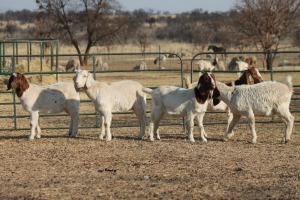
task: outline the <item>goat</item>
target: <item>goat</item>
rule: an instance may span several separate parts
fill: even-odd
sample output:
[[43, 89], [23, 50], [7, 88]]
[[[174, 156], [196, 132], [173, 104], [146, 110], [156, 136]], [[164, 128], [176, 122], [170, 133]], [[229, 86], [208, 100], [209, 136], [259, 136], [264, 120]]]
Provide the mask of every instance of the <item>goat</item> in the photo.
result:
[[104, 71], [108, 71], [109, 69], [108, 63], [106, 62], [104, 62], [102, 66], [102, 69], [100, 70]]
[[[110, 129], [112, 118], [112, 112], [122, 112], [126, 111], [133, 110], [137, 117], [140, 123], [140, 132], [138, 137], [141, 138], [145, 135], [145, 129], [147, 121], [146, 110], [146, 94], [142, 92], [143, 86], [139, 83], [135, 81], [126, 80], [110, 83], [95, 81], [91, 73], [86, 70], [77, 70], [74, 78], [73, 79], [75, 88], [77, 92], [84, 91], [87, 95], [92, 101], [96, 109], [99, 113], [100, 117], [100, 127], [101, 131], [99, 137], [102, 141], [106, 131], [106, 141], [110, 141], [112, 138]], [[104, 128], [105, 123], [106, 130]]]
[[215, 69], [215, 67], [212, 63], [212, 62], [205, 60], [199, 60], [199, 61], [195, 63], [198, 68], [198, 70], [203, 71], [203, 70], [207, 70], [211, 71]]
[[103, 61], [101, 56], [97, 56], [95, 59], [95, 67], [101, 67], [101, 69], [103, 65]]
[[277, 114], [284, 122], [286, 127], [284, 139], [285, 142], [289, 142], [292, 131], [294, 120], [294, 118], [289, 111], [289, 107], [293, 91], [293, 87], [291, 79], [291, 76], [286, 76], [284, 83], [273, 81], [267, 81], [259, 84], [253, 85], [243, 85], [231, 87], [217, 81], [217, 88], [214, 92], [213, 96], [214, 100], [214, 105], [218, 104], [221, 100], [225, 102], [228, 106], [233, 114], [233, 118], [229, 125], [226, 133], [224, 136], [224, 140], [228, 140], [230, 138], [234, 135], [233, 130], [235, 126], [238, 122], [242, 115], [247, 117], [252, 136], [251, 143], [256, 143], [257, 137], [255, 129], [255, 115], [264, 116], [269, 116], [273, 114]]
[[[259, 70], [254, 67], [250, 67], [245, 71], [243, 72], [242, 76], [238, 79], [237, 80], [226, 83], [227, 86], [243, 85], [245, 84], [250, 85], [259, 83], [263, 82], [263, 79], [260, 73], [259, 74]], [[227, 128], [228, 130], [228, 126], [232, 120], [233, 115], [227, 105], [222, 101], [218, 104], [217, 105], [213, 105], [213, 100], [209, 100], [207, 110], [212, 111], [227, 111]], [[191, 83], [190, 80], [189, 76], [184, 76], [184, 81], [186, 89], [187, 88], [192, 88], [197, 86], [197, 82], [195, 82]]]
[[66, 72], [66, 70], [64, 66], [60, 65], [57, 66], [57, 71], [60, 72]]
[[215, 58], [212, 64], [214, 66], [215, 66], [216, 69], [224, 71], [225, 69], [225, 65], [223, 61], [221, 61], [217, 58]]
[[[20, 73], [13, 73], [10, 78], [7, 84], [7, 90], [11, 89], [15, 90], [24, 110], [30, 113], [31, 121], [30, 119], [31, 133], [29, 139], [33, 141], [34, 137], [39, 138], [41, 137], [41, 129], [39, 125], [39, 112], [44, 113], [58, 113], [64, 111], [71, 116], [71, 121], [69, 129], [69, 136], [75, 138], [78, 130], [79, 118], [79, 110], [80, 98], [79, 94], [75, 90], [73, 84], [65, 82], [60, 82], [55, 84], [42, 87], [37, 85], [28, 83], [24, 75]], [[35, 129], [37, 129], [37, 133], [36, 135]]]
[[136, 65], [133, 69], [134, 70], [147, 70], [147, 66], [145, 61], [142, 61], [142, 62]]
[[155, 58], [154, 62], [155, 66], [157, 64], [159, 64], [159, 69], [165, 69], [165, 67], [160, 65], [165, 62], [167, 60], [168, 54], [164, 55], [160, 55]]
[[[214, 45], [210, 45], [209, 44], [208, 49], [207, 51], [211, 50], [215, 53], [223, 53], [223, 54], [221, 54], [223, 58], [223, 55], [226, 57], [226, 56], [225, 52], [226, 54], [226, 48], [222, 47], [218, 47]], [[216, 54], [215, 55], [216, 58]]]
[[68, 61], [66, 67], [66, 71], [72, 71], [80, 69], [80, 64], [78, 60], [76, 60], [72, 59]]
[[12, 70], [12, 60], [8, 58], [5, 58], [3, 62], [4, 62], [4, 64], [3, 71], [6, 72], [11, 72]]
[[197, 122], [200, 129], [200, 134], [202, 142], [207, 142], [203, 125], [203, 118], [207, 108], [207, 101], [211, 96], [212, 93], [215, 88], [215, 80], [214, 75], [206, 72], [200, 76], [197, 87], [190, 89], [186, 89], [173, 86], [161, 86], [153, 90], [149, 88], [143, 88], [142, 91], [152, 96], [152, 105], [151, 118], [149, 126], [149, 130], [150, 140], [154, 142], [154, 132], [158, 140], [160, 137], [158, 129], [160, 120], [163, 118], [164, 114], [174, 115], [179, 116], [186, 117], [187, 121], [188, 129], [188, 137], [191, 142], [195, 141], [193, 136], [194, 118], [196, 117]]

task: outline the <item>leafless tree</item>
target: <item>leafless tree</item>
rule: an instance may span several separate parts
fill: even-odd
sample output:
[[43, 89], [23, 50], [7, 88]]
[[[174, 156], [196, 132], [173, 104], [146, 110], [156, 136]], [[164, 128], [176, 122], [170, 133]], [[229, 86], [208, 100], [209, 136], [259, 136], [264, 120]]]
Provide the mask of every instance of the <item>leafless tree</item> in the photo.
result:
[[148, 37], [147, 33], [143, 32], [139, 33], [138, 33], [137, 37], [137, 41], [142, 53], [145, 53], [147, 47], [149, 46]]
[[202, 23], [198, 22], [196, 23], [190, 24], [191, 31], [192, 35], [192, 38], [195, 49], [201, 52], [206, 51], [207, 51], [207, 44], [213, 37], [213, 32], [209, 27]]
[[294, 23], [296, 18], [300, 13], [300, 1], [298, 0], [237, 0], [236, 4], [234, 8], [237, 12], [235, 20], [236, 23], [239, 27], [239, 31], [247, 36], [252, 38], [255, 43], [261, 46], [262, 50], [266, 52], [266, 59], [267, 69], [270, 69], [272, 66], [272, 59], [270, 59], [271, 52], [276, 52], [282, 38], [291, 32], [290, 26]]
[[126, 24], [125, 20], [119, 12], [121, 7], [116, 0], [35, 0], [39, 6], [40, 11], [44, 13], [44, 17], [48, 18], [54, 22], [53, 25], [56, 30], [68, 37], [71, 43], [75, 48], [78, 54], [81, 65], [86, 65], [88, 60], [88, 56], [80, 54], [88, 54], [93, 46], [98, 45], [106, 45], [118, 40], [118, 38]]

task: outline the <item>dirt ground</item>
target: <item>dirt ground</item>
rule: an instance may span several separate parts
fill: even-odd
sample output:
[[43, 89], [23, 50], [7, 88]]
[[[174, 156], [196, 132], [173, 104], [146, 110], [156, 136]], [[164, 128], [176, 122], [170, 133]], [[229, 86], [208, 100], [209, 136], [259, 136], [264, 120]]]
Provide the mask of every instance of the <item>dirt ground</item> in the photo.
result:
[[[0, 131], [0, 199], [167, 199], [283, 199], [300, 199], [300, 138], [299, 123], [295, 124], [291, 140], [287, 145], [282, 142], [284, 127], [283, 123], [256, 123], [256, 130], [258, 135], [257, 144], [247, 143], [250, 139], [249, 127], [241, 122], [235, 129], [235, 136], [228, 142], [221, 141], [227, 125], [205, 125], [205, 129], [208, 135], [208, 143], [200, 142], [197, 126], [194, 130], [195, 143], [189, 143], [181, 125], [168, 126], [160, 126], [162, 140], [151, 142], [147, 139], [141, 140], [135, 139], [139, 129], [135, 127], [112, 128], [115, 138], [110, 142], [100, 141], [98, 137], [99, 129], [90, 128], [80, 129], [77, 138], [67, 138], [67, 129], [43, 129], [42, 138], [28, 141], [29, 130], [7, 131]], [[69, 121], [46, 117], [40, 119], [42, 129], [49, 126], [53, 128], [67, 126]], [[160, 77], [166, 74], [159, 75], [145, 74], [139, 78], [144, 85], [151, 86], [150, 82], [160, 81], [161, 85], [171, 83]], [[126, 116], [118, 119], [114, 118], [112, 122], [121, 125], [131, 123], [136, 123], [132, 117]], [[13, 118], [1, 118], [0, 128], [13, 128]], [[207, 122], [226, 122], [226, 115], [221, 116], [215, 115], [209, 118], [203, 118]], [[29, 128], [29, 117], [17, 119], [18, 128]], [[1, 110], [1, 116], [12, 116], [12, 106], [2, 105]], [[92, 126], [94, 116], [88, 117], [81, 118], [81, 125], [87, 125]], [[12, 101], [12, 96], [4, 93], [1, 98], [1, 102]], [[180, 83], [180, 76], [171, 74], [171, 81]], [[17, 105], [18, 116], [26, 114], [21, 107]], [[126, 78], [137, 80], [135, 75], [128, 74]], [[87, 106], [86, 110], [93, 113], [95, 108]], [[116, 72], [115, 79], [121, 79]], [[300, 104], [292, 104], [293, 108]], [[107, 80], [113, 78], [106, 76]], [[300, 121], [297, 115], [296, 120]]]
[[188, 142], [181, 126], [164, 126], [160, 127], [162, 139], [158, 141], [139, 140], [135, 138], [138, 128], [113, 128], [114, 138], [111, 142], [107, 142], [98, 140], [98, 129], [81, 129], [77, 138], [66, 138], [66, 130], [43, 130], [41, 139], [27, 140], [29, 130], [19, 131], [0, 131], [0, 199], [300, 199], [300, 141], [299, 124], [295, 124], [291, 142], [287, 144], [282, 143], [284, 126], [281, 122], [272, 124], [257, 124], [258, 144], [249, 144], [250, 136], [249, 129], [246, 124], [238, 124], [235, 130], [235, 135], [228, 143], [221, 140], [226, 125], [209, 125], [205, 126], [208, 137], [208, 143], [202, 143], [199, 139], [198, 129], [195, 128], [196, 143]]

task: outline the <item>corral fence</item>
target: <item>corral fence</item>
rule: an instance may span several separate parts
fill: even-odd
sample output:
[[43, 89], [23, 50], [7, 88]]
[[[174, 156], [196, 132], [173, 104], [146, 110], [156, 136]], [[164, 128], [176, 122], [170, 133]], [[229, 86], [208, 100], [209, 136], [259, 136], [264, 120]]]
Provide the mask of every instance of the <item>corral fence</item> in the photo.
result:
[[[136, 80], [146, 87], [154, 88], [161, 85], [172, 85], [183, 87], [183, 76], [188, 73], [191, 77], [191, 80], [198, 80], [199, 72], [196, 63], [199, 59], [211, 60], [216, 57], [225, 63], [228, 58], [253, 55], [257, 57], [257, 66], [265, 80], [281, 80], [285, 74], [291, 74], [293, 77], [293, 81], [295, 89], [291, 105], [291, 111], [295, 117], [295, 121], [299, 123], [299, 102], [300, 73], [299, 69], [300, 65], [299, 52], [276, 52], [275, 58], [272, 62], [273, 67], [268, 71], [264, 66], [264, 52], [227, 52], [226, 56], [214, 53], [208, 52], [195, 55], [191, 58], [186, 58], [174, 53], [163, 52], [148, 52], [144, 53], [121, 53], [99, 54], [91, 54], [85, 55], [90, 57], [88, 64], [80, 68], [89, 70], [97, 81], [112, 82], [125, 79]], [[36, 83], [40, 85], [46, 85], [61, 81], [71, 82], [75, 72], [70, 72], [60, 71], [60, 66], [64, 67], [69, 59], [78, 59], [78, 54], [30, 54], [30, 60], [28, 60], [28, 54], [23, 54], [1, 55], [0, 60], [12, 59], [11, 71], [4, 70], [0, 72], [0, 76], [3, 83], [0, 89], [0, 105], [2, 125], [0, 127], [0, 131], [17, 130], [30, 130], [30, 125], [29, 121], [30, 116], [24, 111], [14, 92], [6, 91], [6, 82], [12, 72], [16, 71], [20, 71], [26, 75], [31, 83]], [[95, 128], [99, 127], [99, 117], [95, 110], [94, 106], [84, 93], [81, 93], [80, 120], [79, 129]], [[68, 129], [70, 120], [67, 114], [61, 113], [59, 114], [40, 114], [41, 129]], [[114, 113], [111, 127], [139, 127], [138, 121], [132, 112]], [[216, 124], [227, 124], [226, 115], [222, 112], [207, 112], [203, 123], [209, 125]], [[214, 70], [217, 80], [224, 82], [237, 79], [237, 70], [226, 71]], [[170, 116], [165, 116], [160, 125], [183, 125], [183, 119]], [[257, 123], [276, 123], [279, 121], [272, 117], [257, 118]], [[167, 58], [154, 63], [155, 57], [163, 55]], [[103, 69], [97, 62], [101, 57], [102, 67], [106, 63], [109, 69]], [[148, 66], [142, 69], [137, 69], [137, 66], [143, 62]], [[147, 110], [150, 111], [151, 107], [150, 96], [147, 103]], [[26, 62], [19, 62], [25, 58]], [[44, 59], [49, 58], [50, 62]], [[13, 61], [18, 60], [18, 63]]]

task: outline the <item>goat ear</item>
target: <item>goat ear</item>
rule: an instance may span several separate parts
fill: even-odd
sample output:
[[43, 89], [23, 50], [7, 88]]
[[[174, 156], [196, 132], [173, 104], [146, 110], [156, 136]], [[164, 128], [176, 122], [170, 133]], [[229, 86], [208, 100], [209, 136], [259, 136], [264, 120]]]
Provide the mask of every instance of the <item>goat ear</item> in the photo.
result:
[[220, 100], [216, 98], [220, 96], [220, 92], [217, 87], [213, 90], [213, 96], [212, 94], [213, 102], [214, 107], [215, 106], [219, 104], [220, 102]]
[[86, 83], [86, 87], [89, 88], [91, 87], [93, 80], [93, 78], [91, 74], [89, 72], [87, 78]]
[[9, 79], [7, 83], [7, 91], [11, 89], [12, 87], [11, 88], [11, 84], [13, 81], [15, 76], [13, 75], [15, 74], [12, 74]]

